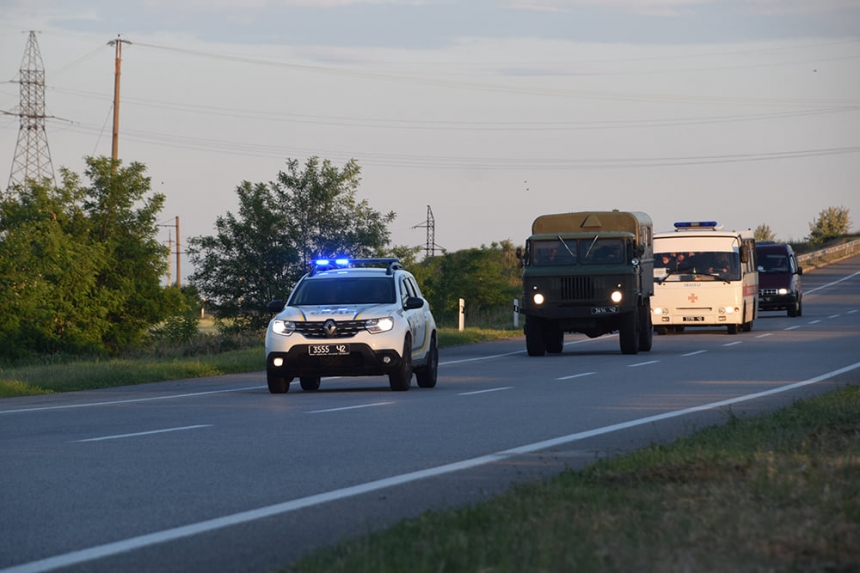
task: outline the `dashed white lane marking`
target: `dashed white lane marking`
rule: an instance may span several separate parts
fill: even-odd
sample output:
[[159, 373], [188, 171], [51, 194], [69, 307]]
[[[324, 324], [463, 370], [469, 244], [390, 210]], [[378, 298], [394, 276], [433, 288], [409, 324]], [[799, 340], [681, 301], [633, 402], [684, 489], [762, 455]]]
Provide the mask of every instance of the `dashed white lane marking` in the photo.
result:
[[729, 347], [737, 345], [742, 344], [742, 341], [734, 341], [736, 342], [727, 343], [723, 345], [725, 347]]
[[652, 360], [648, 361], [627, 365], [629, 366], [626, 367], [631, 368], [638, 367], [647, 365], [654, 364], [659, 362], [659, 360]]
[[172, 432], [203, 428], [212, 426], [210, 423], [205, 425], [196, 425], [181, 427], [156, 430], [141, 432], [107, 436], [73, 441], [73, 443], [92, 442], [127, 438], [144, 436], [156, 434]]
[[684, 357], [694, 356], [700, 354], [705, 353], [708, 351], [706, 350], [697, 350], [699, 351], [694, 351], [689, 353], [683, 354], [681, 355]]
[[764, 338], [772, 335], [772, 333], [764, 333], [756, 336], [756, 338]]
[[318, 410], [308, 411], [307, 413], [311, 414], [320, 413], [325, 413], [349, 410], [359, 409], [393, 404], [395, 402], [378, 402], [380, 403], [375, 403], [342, 407], [333, 408]]
[[469, 392], [461, 393], [457, 394], [463, 396], [469, 395], [473, 395], [486, 393], [499, 391], [504, 390], [512, 389], [514, 387], [498, 387], [500, 388], [495, 388]]
[[583, 372], [585, 373], [580, 373], [576, 374], [557, 378], [557, 380], [566, 380], [593, 375], [597, 373], [593, 372]]
[[860, 368], [860, 362], [845, 367], [807, 380], [768, 390], [693, 407], [659, 414], [529, 444], [495, 453], [334, 490], [252, 510], [242, 512], [67, 553], [3, 569], [0, 573], [39, 573], [86, 562], [134, 550], [291, 512], [432, 477], [448, 474], [593, 437], [649, 424], [690, 414], [719, 408], [789, 391], [830, 379], [841, 374]]

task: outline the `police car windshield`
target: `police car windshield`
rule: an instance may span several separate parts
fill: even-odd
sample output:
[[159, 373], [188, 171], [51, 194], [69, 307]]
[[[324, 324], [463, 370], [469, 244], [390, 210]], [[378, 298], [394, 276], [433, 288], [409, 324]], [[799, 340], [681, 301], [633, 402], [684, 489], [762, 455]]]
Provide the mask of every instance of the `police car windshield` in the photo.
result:
[[333, 276], [331, 277], [319, 277], [303, 280], [295, 290], [288, 304], [292, 306], [311, 305], [382, 304], [395, 303], [394, 281], [392, 277], [353, 277]]

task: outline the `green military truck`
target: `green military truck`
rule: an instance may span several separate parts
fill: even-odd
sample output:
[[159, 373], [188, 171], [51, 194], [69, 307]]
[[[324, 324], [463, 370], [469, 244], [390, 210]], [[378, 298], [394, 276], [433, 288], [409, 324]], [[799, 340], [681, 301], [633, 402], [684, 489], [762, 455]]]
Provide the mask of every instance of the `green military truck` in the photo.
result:
[[579, 332], [591, 338], [618, 331], [621, 353], [629, 354], [650, 350], [652, 345], [650, 299], [654, 289], [653, 266], [653, 229], [651, 217], [644, 213], [613, 210], [551, 214], [540, 216], [533, 222], [531, 235], [526, 242], [525, 250], [517, 252], [523, 268], [523, 298], [518, 311], [525, 316], [524, 330], [528, 355], [533, 356], [562, 352], [564, 333]]

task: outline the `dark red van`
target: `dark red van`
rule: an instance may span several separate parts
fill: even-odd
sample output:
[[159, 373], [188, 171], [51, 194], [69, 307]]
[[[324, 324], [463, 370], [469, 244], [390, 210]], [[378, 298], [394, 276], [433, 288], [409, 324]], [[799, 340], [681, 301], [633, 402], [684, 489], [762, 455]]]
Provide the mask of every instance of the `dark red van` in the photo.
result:
[[757, 261], [759, 277], [759, 310], [786, 310], [789, 317], [802, 316], [802, 293], [801, 280], [802, 270], [790, 245], [781, 243], [769, 242], [758, 242], [756, 246]]

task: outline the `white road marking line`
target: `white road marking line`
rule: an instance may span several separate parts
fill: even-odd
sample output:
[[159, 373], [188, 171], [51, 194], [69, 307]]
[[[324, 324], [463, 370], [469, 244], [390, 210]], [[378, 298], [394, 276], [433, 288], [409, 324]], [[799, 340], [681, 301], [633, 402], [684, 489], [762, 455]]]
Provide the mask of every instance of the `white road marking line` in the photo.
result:
[[808, 324], [816, 324], [821, 322], [820, 318], [819, 320], [810, 321]]
[[54, 569], [78, 564], [142, 548], [291, 512], [432, 477], [444, 475], [508, 459], [520, 455], [535, 452], [589, 438], [700, 412], [719, 408], [785, 392], [827, 380], [844, 373], [860, 368], [860, 362], [799, 382], [755, 393], [637, 419], [529, 444], [495, 453], [347, 487], [285, 502], [139, 536], [63, 554], [3, 569], [0, 573], [40, 573]]
[[595, 372], [583, 372], [585, 373], [581, 373], [557, 378], [557, 380], [566, 380], [593, 375], [597, 373]]
[[785, 329], [784, 330], [788, 331], [800, 328], [799, 326], [795, 325], [796, 326], [792, 326]]
[[742, 342], [742, 341], [734, 341], [736, 342], [727, 343], [722, 346], [727, 347], [738, 345], [743, 343]]
[[375, 403], [342, 407], [319, 410], [309, 411], [307, 412], [308, 414], [325, 413], [349, 410], [366, 408], [387, 405], [393, 404], [395, 402], [381, 402], [379, 403]]
[[860, 271], [851, 275], [849, 275], [838, 280], [815, 288], [808, 290], [803, 291], [804, 296], [817, 291], [832, 286], [860, 275]]
[[772, 335], [772, 333], [764, 333], [756, 336], [756, 338], [762, 338], [767, 337]]
[[[440, 362], [439, 365], [445, 365], [487, 360], [508, 356], [527, 353], [525, 350], [524, 350], [510, 352], [486, 356]], [[596, 339], [588, 339], [584, 340], [578, 340], [565, 343], [564, 346], [591, 342]], [[599, 338], [606, 339], [618, 335], [606, 335]]]
[[695, 356], [696, 355], [708, 352], [707, 350], [697, 350], [699, 351], [689, 352], [691, 353], [682, 354], [683, 357]]
[[32, 408], [25, 408], [13, 410], [0, 410], [0, 415], [5, 414], [52, 410], [80, 408], [98, 406], [132, 403], [200, 396], [204, 395], [243, 391], [267, 388], [266, 386], [256, 386], [221, 390], [200, 392], [143, 398], [86, 403], [51, 406]]
[[858, 312], [858, 310], [854, 309], [856, 310], [851, 310], [846, 313], [848, 314], [853, 314]]
[[210, 424], [205, 425], [197, 425], [165, 429], [142, 432], [117, 435], [94, 438], [72, 441], [72, 443], [93, 442], [143, 436], [171, 432], [209, 427], [213, 426]]
[[630, 368], [642, 366], [658, 363], [660, 361], [658, 360], [651, 360], [649, 361], [631, 364], [626, 367]]
[[837, 318], [842, 315], [838, 314], [834, 314], [836, 315], [831, 315], [826, 318], [831, 319]]
[[457, 394], [461, 396], [480, 394], [499, 391], [504, 390], [512, 389], [514, 387], [498, 387], [500, 388], [495, 388], [477, 391], [468, 392], [462, 393]]

